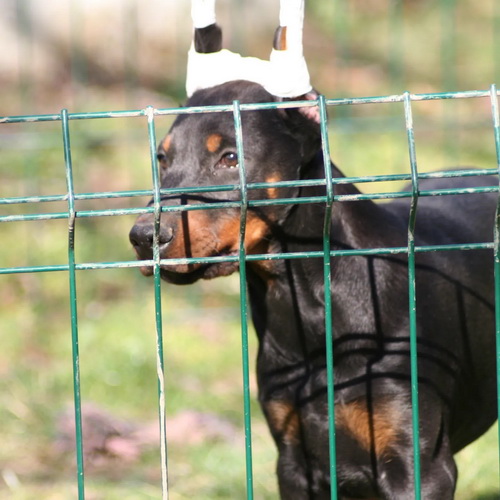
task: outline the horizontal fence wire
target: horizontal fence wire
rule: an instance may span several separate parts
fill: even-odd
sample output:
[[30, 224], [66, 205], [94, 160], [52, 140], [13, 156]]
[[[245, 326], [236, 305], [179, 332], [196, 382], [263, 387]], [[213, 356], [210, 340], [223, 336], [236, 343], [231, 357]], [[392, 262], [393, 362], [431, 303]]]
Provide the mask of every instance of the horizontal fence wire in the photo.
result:
[[[82, 193], [73, 195], [76, 201], [81, 201], [116, 198], [153, 197], [154, 190], [146, 190]], [[411, 181], [411, 174], [389, 174], [387, 175], [378, 175], [336, 178], [332, 180], [335, 184], [368, 183], [407, 181]], [[498, 172], [494, 167], [490, 169], [469, 169], [419, 173], [419, 179], [443, 178], [494, 175]], [[160, 189], [160, 194], [164, 196], [172, 195], [238, 191], [241, 187], [237, 184], [232, 185]], [[247, 183], [247, 190], [253, 190], [275, 188], [325, 186], [327, 181], [320, 179], [312, 180], [282, 181], [263, 183]], [[59, 202], [67, 202], [67, 194], [55, 195], [0, 198], [0, 205]], [[389, 199], [393, 197], [410, 197], [412, 194], [396, 192], [394, 193], [384, 193], [364, 194], [353, 196], [340, 196], [335, 199], [338, 201], [351, 201], [357, 199]], [[102, 211], [78, 211], [79, 216], [123, 215], [122, 210], [104, 210]], [[435, 191], [421, 191], [422, 195], [459, 194], [456, 189], [449, 192], [444, 190]], [[126, 213], [135, 214], [152, 213], [154, 209], [144, 208], [127, 209]], [[192, 204], [191, 208], [180, 208], [162, 207], [163, 211], [174, 210], [190, 210], [197, 206]], [[280, 200], [275, 200], [274, 204], [290, 203], [294, 200]], [[249, 205], [267, 202], [267, 200], [251, 200]], [[67, 217], [67, 213], [51, 214], [62, 218]], [[6, 217], [0, 220], [9, 221]], [[480, 188], [487, 190], [496, 188]], [[47, 214], [33, 214], [42, 216]], [[318, 197], [318, 201], [324, 200]]]
[[[98, 210], [81, 210], [76, 212], [76, 217], [81, 218], [130, 215], [138, 215], [155, 212], [154, 207], [142, 207], [140, 208], [108, 209]], [[257, 207], [317, 203], [327, 203], [327, 196], [315, 196], [315, 197], [263, 200], [248, 200], [248, 207]], [[372, 200], [383, 200], [412, 198], [411, 192], [398, 192], [346, 195], [340, 195], [336, 197], [336, 201], [341, 202]], [[161, 212], [180, 212], [185, 211], [236, 208], [241, 206], [241, 201], [228, 202], [224, 201], [207, 204], [197, 204], [177, 206], [161, 206]], [[11, 222], [66, 219], [70, 217], [70, 212], [59, 212], [55, 213], [40, 213], [21, 215], [12, 215], [0, 216], [0, 222]], [[430, 190], [423, 190], [419, 192], [419, 197], [480, 193], [498, 192], [498, 186], [486, 187]], [[194, 190], [188, 189], [168, 189], [159, 191], [165, 196], [176, 196], [182, 194], [204, 193], [226, 191], [228, 189], [212, 189], [208, 187]], [[317, 185], [325, 185], [324, 181], [319, 183], [310, 183], [287, 181], [266, 184], [267, 188], [299, 187]], [[496, 175], [496, 168], [471, 172], [465, 172], [465, 176]], [[11, 205], [16, 203], [13, 198], [4, 198], [0, 200], [0, 205]], [[20, 203], [36, 203], [47, 201], [36, 197], [30, 197], [31, 199]], [[364, 182], [380, 182], [389, 176], [380, 176]], [[443, 172], [443, 176], [433, 174], [432, 178], [444, 178], [450, 176]], [[407, 176], [390, 176], [398, 178], [390, 180], [405, 180]], [[94, 199], [114, 198], [118, 196], [99, 196]], [[90, 194], [85, 198], [74, 197], [76, 201], [80, 199], [90, 199], [94, 195]], [[333, 178], [333, 184], [345, 184], [344, 179], [340, 182]], [[431, 178], [431, 176], [423, 175], [418, 178]], [[358, 182], [357, 178], [352, 177], [351, 182]], [[57, 201], [68, 201], [65, 194], [63, 199]], [[461, 177], [459, 170], [454, 177]], [[250, 185], [246, 189], [257, 189]], [[154, 193], [148, 190], [148, 196]], [[264, 187], [259, 185], [258, 190]], [[234, 188], [240, 189], [239, 185]]]
[[[343, 106], [350, 105], [404, 103], [406, 94], [393, 94], [395, 95], [367, 97], [349, 98], [326, 99], [326, 106]], [[492, 90], [471, 90], [458, 92], [409, 94], [409, 100], [417, 101], [481, 98], [489, 98]], [[232, 104], [226, 105], [189, 107], [178, 107], [159, 109], [153, 108], [154, 114], [158, 116], [177, 115], [204, 113], [233, 112]], [[138, 110], [108, 111], [100, 112], [68, 113], [68, 120], [75, 120], [123, 118], [145, 117], [146, 109]], [[240, 104], [241, 111], [273, 109], [285, 109], [303, 107], [314, 107], [318, 105], [317, 100], [309, 100], [305, 101], [296, 101], [261, 103], [250, 103]], [[48, 122], [61, 120], [60, 114], [43, 114], [39, 115], [5, 116], [0, 116], [0, 124], [18, 123]], [[498, 96], [500, 94], [500, 90], [496, 90]]]
[[[411, 378], [413, 415], [412, 419], [415, 499], [421, 499], [419, 433], [415, 259], [416, 253], [443, 251], [493, 250], [495, 258], [495, 278], [497, 323], [498, 399], [500, 403], [500, 200], [493, 240], [474, 244], [416, 245], [414, 235], [418, 201], [420, 197], [458, 195], [477, 193], [500, 193], [500, 186], [451, 189], [419, 190], [419, 181], [424, 179], [500, 175], [500, 129], [498, 113], [498, 97], [500, 93], [494, 85], [488, 90], [424, 94], [403, 94], [375, 97], [327, 99], [322, 96], [316, 101], [295, 101], [283, 103], [242, 104], [237, 101], [230, 105], [201, 107], [133, 110], [89, 113], [70, 113], [0, 117], [0, 124], [40, 123], [62, 121], [67, 193], [42, 196], [8, 197], [0, 198], [2, 206], [64, 202], [68, 204], [67, 211], [0, 216], [0, 223], [68, 219], [68, 264], [0, 268], [0, 275], [48, 272], [69, 272], [77, 444], [77, 461], [79, 498], [84, 499], [83, 446], [81, 430], [77, 305], [75, 278], [76, 271], [104, 269], [152, 267], [154, 276], [159, 419], [163, 499], [168, 499], [168, 481], [164, 367], [160, 269], [163, 265], [206, 264], [221, 262], [238, 262], [240, 270], [240, 298], [247, 499], [253, 499], [252, 440], [247, 315], [246, 263], [262, 260], [323, 258], [325, 293], [325, 320], [327, 363], [330, 472], [331, 476], [331, 499], [337, 499], [336, 471], [333, 342], [331, 293], [333, 286], [330, 267], [332, 258], [351, 256], [408, 255]], [[232, 113], [236, 132], [240, 177], [238, 184], [167, 189], [161, 188], [156, 159], [155, 117], [200, 113]], [[147, 120], [152, 173], [152, 189], [106, 192], [75, 193], [72, 181], [69, 122], [75, 120], [136, 117]], [[240, 116], [246, 111], [319, 106], [321, 121], [322, 150], [325, 161], [325, 178], [319, 180], [248, 183], [244, 163], [244, 140]], [[490, 98], [497, 158], [496, 168], [455, 170], [426, 173], [418, 173], [411, 107], [412, 102], [451, 99], [465, 99]], [[327, 107], [332, 106], [362, 105], [375, 103], [403, 103], [406, 120], [410, 168], [409, 174], [333, 178], [329, 160], [330, 156], [327, 125]], [[159, 239], [160, 216], [164, 212], [224, 209], [240, 208], [240, 241], [238, 255], [196, 258], [161, 259]], [[297, 204], [300, 203], [320, 203], [326, 206], [323, 236], [323, 251], [247, 255], [244, 245], [248, 210], [254, 207]], [[331, 216], [335, 203], [371, 200], [388, 200], [408, 198], [410, 214], [408, 232], [408, 245], [398, 247], [331, 250]], [[75, 222], [79, 218], [148, 214], [154, 214], [155, 225], [152, 260], [75, 263]], [[350, 183], [361, 183], [410, 181], [410, 190], [367, 194], [335, 195], [335, 185]], [[249, 200], [249, 192], [263, 189], [308, 186], [325, 186], [325, 196]], [[146, 207], [77, 211], [76, 202], [88, 200], [137, 198], [148, 197], [153, 199]], [[161, 202], [171, 196], [237, 192], [240, 199], [229, 202], [196, 203], [178, 206], [163, 206]]]
[[[330, 257], [397, 255], [408, 253], [408, 247], [381, 247], [377, 248], [336, 250], [330, 251]], [[126, 268], [132, 268], [151, 267], [155, 264], [154, 260], [100, 262], [75, 264], [75, 269], [79, 271]], [[425, 252], [448, 251], [487, 250], [495, 249], [493, 241], [483, 243], [476, 243], [415, 246], [415, 253]], [[308, 252], [302, 252], [267, 254], [258, 254], [246, 255], [245, 262], [267, 260], [282, 260], [313, 258], [323, 258], [324, 251], [312, 251]], [[228, 255], [219, 257], [160, 259], [160, 266], [169, 265], [208, 264], [227, 262], [238, 262], [239, 257]], [[64, 272], [69, 270], [69, 266], [65, 264], [55, 265], [25, 266], [0, 268], [0, 274], [17, 274], [47, 272]]]

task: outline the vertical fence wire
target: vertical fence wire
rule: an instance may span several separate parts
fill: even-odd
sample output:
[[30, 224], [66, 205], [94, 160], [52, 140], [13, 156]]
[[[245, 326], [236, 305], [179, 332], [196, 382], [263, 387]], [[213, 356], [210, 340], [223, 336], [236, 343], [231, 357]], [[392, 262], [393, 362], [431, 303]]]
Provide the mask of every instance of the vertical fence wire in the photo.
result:
[[[499, 197], [495, 216], [494, 239], [494, 266], [495, 300], [496, 339], [497, 381], [497, 411], [500, 416], [500, 194]], [[495, 143], [496, 149], [497, 166], [500, 184], [500, 116], [498, 98], [495, 83], [491, 87], [491, 103]], [[500, 425], [498, 431], [498, 441], [500, 444]], [[499, 465], [500, 463], [500, 447], [499, 449]]]
[[328, 412], [329, 436], [330, 476], [331, 500], [337, 500], [337, 492], [336, 456], [335, 435], [334, 381], [332, 309], [331, 284], [331, 224], [334, 195], [332, 172], [330, 156], [328, 130], [328, 120], [325, 96], [321, 95], [318, 103], [319, 107], [320, 125], [326, 189], [326, 198], [325, 215], [323, 231], [323, 259], [324, 281], [325, 323], [325, 331], [327, 374], [327, 390]]
[[153, 247], [153, 255], [154, 267], [153, 271], [154, 281], [155, 309], [156, 339], [156, 351], [158, 390], [159, 418], [160, 438], [161, 471], [162, 483], [162, 496], [163, 500], [168, 500], [169, 495], [168, 486], [168, 459], [167, 452], [166, 419], [165, 383], [163, 345], [162, 308], [161, 302], [160, 245], [159, 241], [160, 237], [161, 207], [160, 182], [156, 156], [156, 137], [154, 117], [154, 108], [150, 106], [145, 111], [148, 122], [148, 130], [153, 186], [154, 224]]
[[415, 227], [419, 192], [418, 175], [411, 103], [410, 93], [405, 91], [404, 98], [404, 105], [406, 126], [411, 170], [412, 192], [408, 230], [408, 268], [409, 292], [410, 347], [411, 383], [412, 418], [413, 450], [415, 500], [420, 500], [421, 496], [420, 467], [419, 411], [418, 388], [418, 369], [417, 346], [417, 318], [415, 262]]
[[75, 424], [76, 451], [78, 496], [79, 500], [85, 499], [84, 482], [83, 443], [81, 411], [81, 393], [79, 359], [78, 317], [77, 304], [76, 279], [75, 252], [75, 225], [76, 221], [75, 198], [73, 178], [68, 113], [65, 108], [61, 113], [66, 178], [67, 188], [68, 210], [69, 215], [68, 220], [68, 253], [71, 325], [72, 345], [73, 376], [74, 396]]
[[245, 238], [246, 227], [248, 208], [248, 194], [244, 156], [243, 137], [240, 103], [237, 101], [233, 101], [233, 114], [238, 156], [241, 200], [240, 217], [239, 265], [240, 271], [240, 307], [241, 319], [242, 353], [243, 387], [244, 410], [245, 447], [246, 469], [247, 500], [253, 500], [253, 473], [251, 415], [250, 392], [248, 333], [247, 295], [246, 280], [246, 261]]

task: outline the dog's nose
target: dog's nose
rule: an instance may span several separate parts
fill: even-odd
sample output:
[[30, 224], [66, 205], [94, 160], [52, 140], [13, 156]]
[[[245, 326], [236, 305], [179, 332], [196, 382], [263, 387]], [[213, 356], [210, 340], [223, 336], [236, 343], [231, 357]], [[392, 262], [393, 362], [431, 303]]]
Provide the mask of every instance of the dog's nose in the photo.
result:
[[[147, 251], [152, 249], [154, 237], [154, 225], [150, 223], [137, 223], [132, 228], [129, 234], [129, 238], [132, 245], [139, 251], [143, 250]], [[160, 225], [159, 234], [159, 244], [161, 249], [168, 245], [173, 238], [173, 232], [172, 228]]]

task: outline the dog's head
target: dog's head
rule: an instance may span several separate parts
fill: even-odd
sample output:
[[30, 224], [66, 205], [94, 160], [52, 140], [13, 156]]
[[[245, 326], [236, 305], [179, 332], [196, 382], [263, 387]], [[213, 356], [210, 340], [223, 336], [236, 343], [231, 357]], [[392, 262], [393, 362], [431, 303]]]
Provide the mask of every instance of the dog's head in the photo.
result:
[[[158, 147], [158, 160], [161, 169], [161, 188], [198, 188], [228, 185], [237, 186], [241, 183], [234, 118], [231, 112], [180, 115]], [[247, 184], [270, 183], [299, 179], [320, 148], [320, 134], [317, 116], [310, 108], [291, 108], [241, 111], [244, 158]], [[234, 204], [241, 199], [241, 191], [236, 188], [228, 191], [208, 191], [162, 196], [161, 206], [173, 207], [173, 211], [162, 211], [159, 232], [160, 255], [161, 259], [179, 259], [234, 255], [238, 253], [240, 238], [240, 208]], [[226, 105], [238, 100], [242, 103], [263, 103], [276, 101], [261, 85], [245, 81], [235, 81], [198, 91], [187, 101], [187, 106]], [[267, 239], [274, 224], [280, 224], [291, 209], [291, 205], [250, 207], [247, 216], [244, 244], [247, 253], [265, 253]], [[191, 283], [201, 278], [207, 279], [230, 274], [238, 269], [238, 261], [211, 263], [173, 263], [161, 267], [161, 277], [167, 281], [178, 284]], [[154, 214], [146, 214], [139, 217], [130, 233], [130, 240], [140, 260], [152, 259]], [[259, 189], [249, 189], [248, 196], [249, 200], [262, 199], [291, 198], [299, 196], [298, 188], [278, 188], [270, 186]], [[179, 205], [201, 205], [202, 209], [178, 210]], [[152, 274], [152, 267], [144, 267], [143, 274]], [[316, 99], [315, 92], [302, 98]], [[233, 202], [231, 207], [223, 208], [226, 202]]]

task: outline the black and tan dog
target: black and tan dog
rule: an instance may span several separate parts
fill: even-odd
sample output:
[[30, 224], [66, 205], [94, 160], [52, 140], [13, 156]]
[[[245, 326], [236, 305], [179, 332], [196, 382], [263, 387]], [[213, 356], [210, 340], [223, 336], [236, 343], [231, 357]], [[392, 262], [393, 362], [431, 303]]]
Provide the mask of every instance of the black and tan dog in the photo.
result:
[[[413, 498], [413, 476], [407, 257], [402, 256], [344, 256], [331, 259], [332, 281], [338, 493], [341, 499], [369, 499], [404, 500]], [[491, 250], [417, 253], [416, 271], [422, 499], [431, 500], [453, 499], [457, 474], [453, 454], [483, 434], [496, 419], [493, 265]], [[253, 320], [259, 340], [257, 371], [260, 403], [279, 451], [278, 472], [280, 493], [283, 500], [330, 499], [323, 265], [322, 259], [255, 260], [247, 264], [247, 280]], [[242, 115], [247, 182], [272, 182], [299, 179], [324, 179], [325, 172], [318, 123], [304, 116], [300, 109], [245, 111]], [[228, 113], [179, 116], [158, 149], [163, 189], [239, 183], [238, 159], [232, 114]], [[496, 194], [471, 194], [420, 198], [416, 231], [417, 246], [492, 241]], [[161, 213], [160, 246], [161, 259], [237, 255], [239, 241], [240, 209], [215, 209]], [[249, 209], [245, 239], [246, 254], [321, 251], [325, 205], [300, 203]], [[365, 201], [334, 202], [332, 222], [332, 249], [407, 247], [409, 200], [405, 199], [382, 204]], [[256, 83], [234, 81], [194, 93], [186, 106], [228, 104], [237, 99], [243, 103], [273, 101], [273, 97]], [[161, 276], [170, 283], [181, 284], [228, 275], [238, 270], [237, 262], [162, 265]], [[153, 215], [142, 215], [129, 235], [139, 259], [152, 259]], [[296, 198], [325, 195], [325, 186], [251, 189], [249, 198]], [[164, 197], [162, 205], [239, 201], [238, 191]], [[421, 181], [421, 190], [495, 184], [495, 178], [471, 178]], [[334, 188], [337, 195], [359, 193], [353, 185], [339, 184]], [[334, 177], [342, 177], [340, 170], [333, 166]]]

